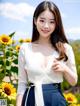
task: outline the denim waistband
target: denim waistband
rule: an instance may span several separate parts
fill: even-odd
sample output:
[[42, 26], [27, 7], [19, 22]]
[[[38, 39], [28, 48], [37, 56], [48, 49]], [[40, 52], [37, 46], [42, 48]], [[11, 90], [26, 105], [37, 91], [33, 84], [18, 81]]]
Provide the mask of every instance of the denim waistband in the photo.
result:
[[[52, 90], [61, 89], [61, 83], [51, 83], [49, 84], [42, 84], [42, 89], [45, 90]], [[33, 84], [34, 88], [36, 86], [32, 83], [30, 83], [31, 87]]]
[[61, 84], [59, 83], [53, 83], [49, 84], [43, 84], [42, 87], [43, 90], [54, 90], [61, 89]]
[[[52, 92], [53, 91], [53, 92], [57, 92], [60, 91], [61, 92], [60, 88], [61, 89], [61, 84], [60, 83], [51, 83], [51, 84], [41, 84], [42, 87], [42, 90], [41, 87], [40, 88], [37, 88], [38, 86], [36, 86], [34, 83], [29, 83], [29, 85], [28, 85], [27, 94], [25, 99], [25, 106], [26, 106], [27, 102], [28, 102], [28, 97], [29, 97], [30, 91], [32, 89], [36, 95], [35, 97], [37, 97], [35, 100], [36, 100], [37, 105], [39, 105], [40, 104], [40, 106], [44, 106], [43, 94], [42, 93], [44, 93], [47, 90], [49, 91], [49, 90]], [[38, 99], [41, 97], [41, 100]], [[36, 90], [34, 89], [36, 87]], [[39, 89], [41, 90], [39, 91]], [[36, 91], [37, 91], [37, 92]], [[42, 95], [41, 95], [42, 94]], [[41, 104], [40, 103], [41, 103]]]

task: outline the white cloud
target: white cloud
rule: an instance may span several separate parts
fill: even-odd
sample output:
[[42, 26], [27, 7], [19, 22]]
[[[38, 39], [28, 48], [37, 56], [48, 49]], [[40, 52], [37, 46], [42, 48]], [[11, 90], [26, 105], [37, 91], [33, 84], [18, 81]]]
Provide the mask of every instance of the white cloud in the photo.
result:
[[65, 33], [66, 31], [67, 38], [77, 40], [75, 39], [80, 39], [80, 27], [74, 27], [67, 29], [66, 27]]
[[[8, 18], [16, 20], [25, 21], [26, 21], [26, 17], [29, 16], [31, 16], [33, 13], [35, 9], [36, 8], [26, 3], [20, 3], [16, 4], [7, 2], [8, 3], [0, 3], [0, 15], [2, 15]], [[64, 19], [66, 16], [67, 15], [61, 12], [61, 15]]]
[[10, 3], [6, 2], [8, 3], [0, 3], [0, 11], [1, 13], [0, 14], [11, 19], [23, 21], [25, 21], [27, 16], [31, 16], [33, 13], [35, 8], [32, 6], [26, 3], [20, 3], [16, 4]]
[[80, 3], [80, 0], [63, 0], [63, 2], [68, 3]]
[[80, 34], [80, 27], [73, 27], [69, 29], [66, 29], [66, 33], [75, 34]]

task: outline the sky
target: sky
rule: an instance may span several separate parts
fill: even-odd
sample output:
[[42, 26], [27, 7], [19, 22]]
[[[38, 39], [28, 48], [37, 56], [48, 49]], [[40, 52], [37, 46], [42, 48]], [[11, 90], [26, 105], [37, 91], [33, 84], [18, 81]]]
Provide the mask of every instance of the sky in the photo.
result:
[[[16, 32], [14, 38], [14, 40], [18, 40], [22, 38], [24, 39], [27, 38], [31, 38], [32, 36], [32, 24], [33, 14], [36, 7], [39, 3], [43, 1], [44, 0], [0, 0], [0, 35], [4, 34], [8, 34], [7, 35], [13, 32]], [[80, 39], [80, 11], [79, 13], [80, 9], [80, 0], [50, 0], [52, 1], [57, 5], [60, 11], [61, 15], [64, 28], [65, 33], [67, 38], [70, 39], [71, 39], [75, 40]]]

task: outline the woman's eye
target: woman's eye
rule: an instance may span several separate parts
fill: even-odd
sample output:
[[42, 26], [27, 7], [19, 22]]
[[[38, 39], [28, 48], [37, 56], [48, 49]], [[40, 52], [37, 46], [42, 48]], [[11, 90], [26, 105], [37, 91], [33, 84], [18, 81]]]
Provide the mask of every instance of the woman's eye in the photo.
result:
[[49, 23], [53, 24], [56, 22], [52, 21]]
[[40, 20], [40, 22], [44, 22], [44, 20]]

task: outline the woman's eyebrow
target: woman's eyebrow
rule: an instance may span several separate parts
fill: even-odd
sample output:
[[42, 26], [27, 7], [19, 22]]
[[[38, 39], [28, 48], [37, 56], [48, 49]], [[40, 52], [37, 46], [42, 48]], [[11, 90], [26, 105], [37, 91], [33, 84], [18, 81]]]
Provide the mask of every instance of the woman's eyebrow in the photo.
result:
[[53, 19], [49, 19], [53, 21], [56, 19], [54, 18]]
[[44, 17], [40, 17], [40, 19], [46, 19]]
[[[40, 17], [40, 19], [47, 19], [44, 17]], [[54, 22], [55, 18], [51, 18], [51, 19], [48, 20], [53, 20]]]

